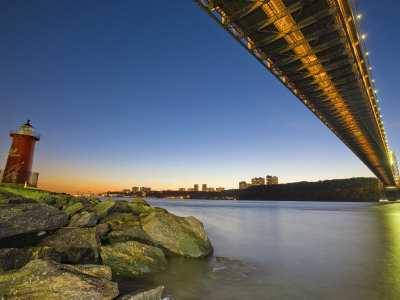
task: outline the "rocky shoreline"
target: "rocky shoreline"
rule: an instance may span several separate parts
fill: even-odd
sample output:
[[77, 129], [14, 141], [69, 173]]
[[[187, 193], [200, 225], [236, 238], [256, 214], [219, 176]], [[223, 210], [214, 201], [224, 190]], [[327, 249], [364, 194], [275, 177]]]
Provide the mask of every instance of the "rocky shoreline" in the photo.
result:
[[131, 201], [106, 199], [102, 201], [94, 197], [74, 197], [70, 195], [37, 190], [27, 190], [16, 186], [0, 185], [0, 299], [158, 299], [162, 299], [163, 285], [147, 291], [135, 291], [127, 295], [120, 295], [116, 278], [134, 279], [138, 276], [156, 273], [168, 268], [168, 258], [174, 255], [195, 258], [203, 257], [212, 253], [213, 248], [201, 222], [193, 217], [182, 217], [176, 216], [159, 207], [151, 207], [142, 198], [135, 198]]

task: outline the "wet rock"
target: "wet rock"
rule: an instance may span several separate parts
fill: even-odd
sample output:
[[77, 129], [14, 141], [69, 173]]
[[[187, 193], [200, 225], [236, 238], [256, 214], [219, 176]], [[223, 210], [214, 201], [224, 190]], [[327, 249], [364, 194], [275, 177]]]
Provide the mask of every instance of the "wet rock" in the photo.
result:
[[141, 224], [144, 231], [156, 242], [170, 251], [177, 254], [190, 257], [202, 257], [210, 254], [213, 250], [212, 246], [204, 230], [203, 224], [194, 217], [179, 217], [169, 213], [161, 213], [153, 212], [150, 215], [143, 219]]
[[101, 299], [106, 300], [115, 298], [119, 293], [117, 283], [111, 282], [109, 276], [103, 277], [99, 272], [94, 276], [79, 266], [66, 265], [54, 262], [39, 260], [35, 260], [30, 262], [19, 270], [0, 273], [0, 299], [22, 299], [40, 300], [45, 299], [49, 300], [72, 299]]
[[116, 298], [116, 300], [161, 300], [162, 295], [164, 288], [162, 285], [155, 288], [144, 291], [139, 291], [127, 294]]
[[101, 202], [94, 207], [93, 209], [96, 213], [100, 219], [104, 217], [110, 213], [115, 204], [115, 201], [109, 198], [108, 198]]
[[115, 201], [115, 205], [114, 206], [111, 210], [111, 212], [127, 213], [131, 212], [131, 211], [129, 204], [131, 203], [125, 200], [117, 200], [119, 201]]
[[99, 257], [100, 240], [96, 228], [62, 228], [55, 233], [43, 239], [39, 245], [53, 247], [55, 250], [63, 255], [63, 262], [76, 263], [86, 261], [96, 261]]
[[0, 271], [6, 271], [20, 268], [26, 264], [30, 261], [36, 259], [50, 260], [58, 262], [62, 261], [61, 260], [61, 255], [55, 249], [48, 247], [35, 247], [26, 249], [24, 248], [10, 248], [0, 249]]
[[68, 215], [57, 209], [46, 204], [40, 203], [27, 203], [25, 204], [0, 204], [0, 245], [4, 247], [16, 246], [16, 247], [36, 242], [42, 237], [43, 233], [57, 229], [68, 223]]
[[83, 212], [72, 216], [72, 217], [68, 225], [68, 227], [92, 227], [96, 225], [98, 220], [96, 213], [92, 212]]
[[212, 270], [207, 274], [210, 278], [220, 280], [229, 280], [236, 281], [241, 280], [247, 278], [247, 274], [253, 272], [255, 269], [255, 267], [247, 263], [237, 260], [233, 260], [223, 257], [217, 257], [217, 263], [214, 265]]
[[112, 231], [108, 234], [108, 240], [110, 244], [121, 243], [119, 242], [135, 241], [156, 246], [156, 243], [139, 227], [130, 227], [126, 228], [123, 228]]
[[113, 275], [120, 277], [132, 277], [147, 273], [158, 272], [165, 268], [168, 264], [163, 252], [158, 248], [140, 243], [135, 241], [130, 241], [125, 243], [118, 243], [113, 245], [101, 247], [101, 257], [104, 265], [108, 266], [112, 269]]

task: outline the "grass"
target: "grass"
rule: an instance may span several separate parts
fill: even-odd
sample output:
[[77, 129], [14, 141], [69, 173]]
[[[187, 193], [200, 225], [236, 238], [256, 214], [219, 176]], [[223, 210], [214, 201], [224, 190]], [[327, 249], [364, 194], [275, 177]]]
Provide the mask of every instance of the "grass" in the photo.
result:
[[35, 189], [26, 189], [21, 186], [13, 184], [0, 184], [0, 189], [12, 193], [20, 195], [27, 198], [34, 199], [38, 199], [41, 197], [47, 197], [52, 195], [54, 193], [47, 191]]

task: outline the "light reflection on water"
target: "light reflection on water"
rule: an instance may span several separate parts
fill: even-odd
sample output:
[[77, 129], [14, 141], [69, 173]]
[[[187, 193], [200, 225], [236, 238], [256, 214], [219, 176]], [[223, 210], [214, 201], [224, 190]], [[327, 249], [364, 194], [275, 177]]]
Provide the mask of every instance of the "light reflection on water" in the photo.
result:
[[[162, 284], [166, 285], [166, 294], [171, 295], [173, 300], [182, 299], [400, 299], [400, 204], [381, 205], [376, 207], [374, 203], [360, 203], [248, 201], [180, 200], [148, 199], [150, 205], [163, 207], [172, 213], [182, 216], [192, 215], [203, 222], [214, 248], [214, 255], [204, 259], [170, 258], [169, 270], [147, 279], [121, 282], [121, 290]], [[255, 265], [257, 269], [245, 280], [239, 282], [217, 281], [208, 278], [206, 274], [215, 261], [214, 256], [223, 256], [233, 259], [238, 259]]]

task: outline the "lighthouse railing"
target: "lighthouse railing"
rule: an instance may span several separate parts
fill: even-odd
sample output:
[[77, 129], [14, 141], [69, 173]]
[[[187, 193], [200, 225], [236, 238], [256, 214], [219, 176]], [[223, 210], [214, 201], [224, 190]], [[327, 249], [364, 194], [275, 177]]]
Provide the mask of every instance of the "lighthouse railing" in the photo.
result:
[[10, 135], [14, 135], [19, 134], [25, 135], [32, 136], [36, 138], [40, 139], [41, 135], [39, 133], [32, 131], [33, 132], [26, 131], [22, 131], [19, 129], [12, 129], [14, 130], [10, 130]]

